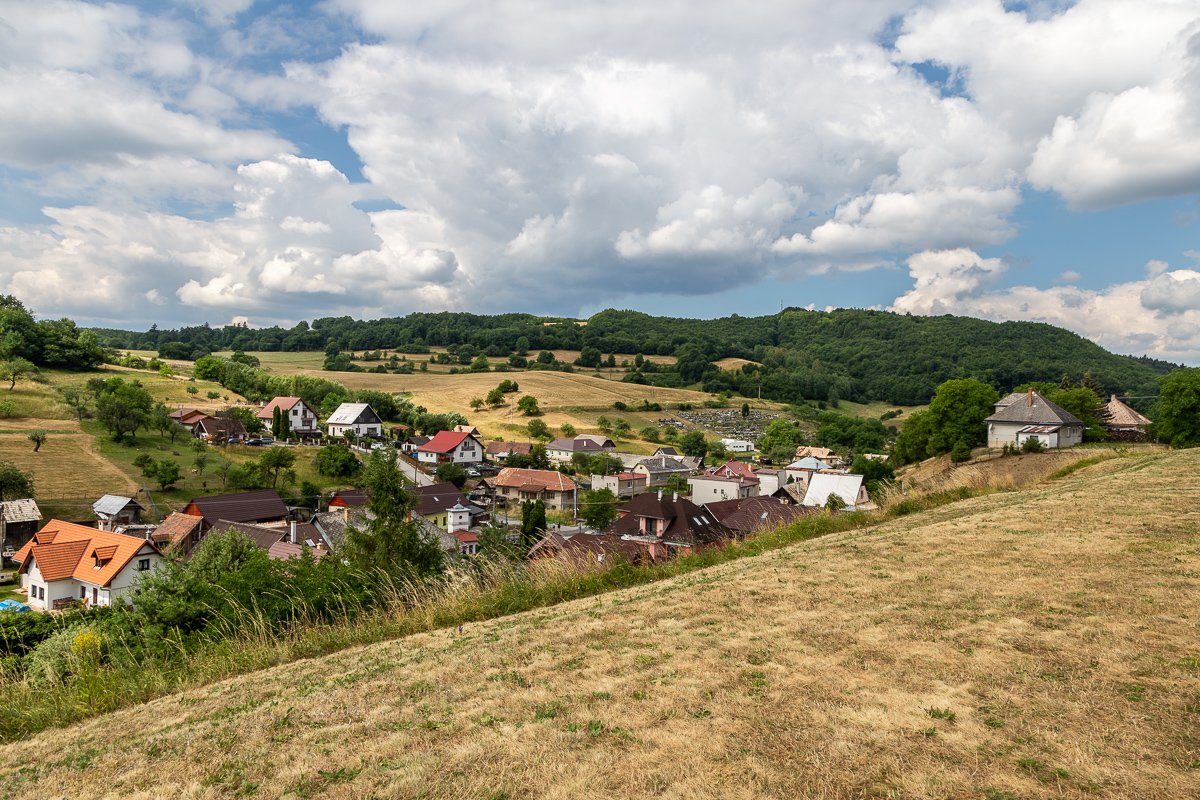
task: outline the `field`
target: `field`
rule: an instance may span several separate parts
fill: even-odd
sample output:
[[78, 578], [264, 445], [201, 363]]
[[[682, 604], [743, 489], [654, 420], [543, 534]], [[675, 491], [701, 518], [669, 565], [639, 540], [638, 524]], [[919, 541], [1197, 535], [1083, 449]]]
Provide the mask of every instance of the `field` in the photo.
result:
[[13, 796], [444, 798], [592, 797], [749, 798], [1115, 798], [1196, 797], [1200, 789], [1200, 451], [1116, 458], [1022, 492], [987, 495], [860, 531], [838, 534], [640, 588], [295, 663], [154, 701], [0, 748], [0, 788]]
[[[46, 441], [37, 453], [24, 433], [0, 432], [0, 460], [12, 462], [23, 470], [32, 472], [37, 499], [41, 505], [53, 505], [57, 513], [70, 513], [72, 519], [90, 517], [90, 503], [105, 493], [118, 493], [136, 490], [133, 481], [99, 453], [91, 436], [80, 432], [77, 421], [54, 420]], [[0, 421], [3, 428], [8, 428], [11, 420]]]

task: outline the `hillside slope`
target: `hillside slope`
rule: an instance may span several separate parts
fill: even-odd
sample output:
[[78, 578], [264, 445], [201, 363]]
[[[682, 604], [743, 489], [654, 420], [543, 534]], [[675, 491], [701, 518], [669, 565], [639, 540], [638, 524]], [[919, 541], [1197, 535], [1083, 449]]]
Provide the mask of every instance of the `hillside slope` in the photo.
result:
[[966, 501], [866, 531], [829, 537], [669, 581], [525, 614], [296, 663], [136, 707], [0, 748], [0, 792], [14, 796], [456, 798], [581, 797], [1182, 797], [1200, 794], [1200, 451], [1110, 461], [1036, 489]]

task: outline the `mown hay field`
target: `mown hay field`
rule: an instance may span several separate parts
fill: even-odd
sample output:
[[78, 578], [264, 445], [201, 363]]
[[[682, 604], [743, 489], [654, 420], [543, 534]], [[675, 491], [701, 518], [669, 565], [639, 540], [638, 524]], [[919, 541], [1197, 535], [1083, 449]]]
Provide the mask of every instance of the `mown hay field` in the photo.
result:
[[[25, 433], [0, 432], [0, 461], [10, 461], [19, 468], [32, 473], [36, 495], [39, 501], [68, 499], [78, 501], [86, 499], [88, 504], [103, 494], [137, 490], [132, 480], [97, 451], [92, 436], [79, 432], [78, 423], [72, 420], [74, 432], [57, 432], [53, 428], [66, 428], [66, 421], [54, 420], [47, 440], [37, 453]], [[10, 428], [13, 420], [2, 420], [0, 429]], [[90, 516], [80, 510], [80, 516]]]
[[1121, 458], [1031, 490], [978, 497], [855, 532], [835, 535], [650, 585], [504, 618], [295, 663], [166, 698], [0, 748], [0, 788], [15, 797], [173, 797], [716, 798], [1117, 798], [1196, 797], [1200, 785], [1200, 451]]

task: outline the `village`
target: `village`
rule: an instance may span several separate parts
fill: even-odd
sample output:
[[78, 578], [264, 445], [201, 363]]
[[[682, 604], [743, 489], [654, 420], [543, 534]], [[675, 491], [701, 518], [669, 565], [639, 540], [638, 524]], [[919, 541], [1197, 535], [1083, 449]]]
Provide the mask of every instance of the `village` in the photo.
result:
[[[849, 454], [811, 445], [798, 446], [790, 463], [772, 464], [756, 450], [756, 442], [726, 437], [719, 441], [722, 458], [706, 460], [664, 444], [648, 455], [622, 452], [605, 435], [577, 434], [547, 441], [484, 441], [476, 427], [464, 424], [423, 437], [405, 426], [388, 427], [368, 403], [344, 403], [323, 421], [300, 397], [276, 397], [255, 410], [264, 427], [286, 432], [288, 443], [249, 434], [236, 418], [184, 407], [170, 416], [198, 441], [265, 447], [303, 447], [333, 440], [364, 456], [387, 454], [408, 483], [407, 521], [452, 560], [478, 557], [485, 529], [500, 530], [524, 559], [568, 558], [580, 563], [655, 563], [712, 548], [790, 524], [806, 516], [874, 510], [865, 475], [850, 471]], [[92, 503], [93, 521], [45, 521], [32, 497], [0, 503], [0, 524], [5, 564], [16, 570], [24, 601], [0, 600], [0, 608], [49, 612], [85, 607], [105, 607], [130, 600], [141, 576], [159, 568], [167, 558], [185, 559], [211, 534], [235, 530], [273, 559], [338, 558], [349, 529], [364, 529], [373, 518], [368, 490], [351, 486], [323, 497], [315, 509], [288, 505], [274, 488], [196, 497], [157, 520], [135, 497], [108, 493]], [[1000, 398], [986, 422], [987, 453], [1068, 449], [1083, 442], [1084, 426], [1079, 419], [1031, 389]], [[1118, 440], [1144, 439], [1149, 420], [1113, 395], [1102, 411], [1107, 435]], [[866, 461], [887, 461], [887, 454], [862, 453]], [[438, 478], [457, 471], [465, 481]]]

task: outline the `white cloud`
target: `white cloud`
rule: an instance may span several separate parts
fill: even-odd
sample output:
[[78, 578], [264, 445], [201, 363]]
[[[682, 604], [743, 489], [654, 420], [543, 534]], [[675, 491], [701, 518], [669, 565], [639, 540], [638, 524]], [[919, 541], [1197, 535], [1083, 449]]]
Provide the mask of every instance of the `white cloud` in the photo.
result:
[[1168, 360], [1194, 362], [1200, 359], [1200, 272], [1186, 269], [1169, 270], [1144, 279], [1115, 284], [1098, 291], [1073, 286], [992, 288], [1007, 268], [1000, 259], [985, 259], [969, 250], [918, 253], [908, 260], [915, 287], [895, 301], [891, 311], [936, 315], [950, 313], [996, 320], [1023, 320], [1049, 323], [1072, 330], [1113, 351], [1140, 355], [1146, 354]]

